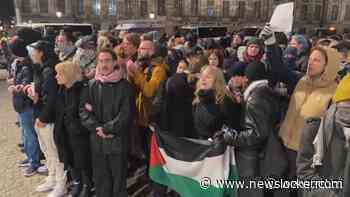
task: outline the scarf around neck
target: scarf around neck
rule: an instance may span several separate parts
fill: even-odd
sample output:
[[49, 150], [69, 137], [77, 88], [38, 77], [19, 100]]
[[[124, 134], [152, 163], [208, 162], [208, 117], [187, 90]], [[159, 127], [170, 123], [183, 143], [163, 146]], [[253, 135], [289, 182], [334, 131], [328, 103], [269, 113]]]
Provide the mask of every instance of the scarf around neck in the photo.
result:
[[248, 64], [255, 61], [261, 61], [262, 57], [263, 57], [263, 53], [259, 52], [256, 56], [249, 56], [247, 52], [245, 51], [243, 54], [243, 58], [244, 62]]
[[102, 75], [99, 68], [97, 67], [96, 71], [95, 78], [96, 81], [100, 81], [102, 83], [115, 83], [120, 81], [123, 77], [123, 69], [119, 68], [115, 68], [113, 72], [108, 75]]

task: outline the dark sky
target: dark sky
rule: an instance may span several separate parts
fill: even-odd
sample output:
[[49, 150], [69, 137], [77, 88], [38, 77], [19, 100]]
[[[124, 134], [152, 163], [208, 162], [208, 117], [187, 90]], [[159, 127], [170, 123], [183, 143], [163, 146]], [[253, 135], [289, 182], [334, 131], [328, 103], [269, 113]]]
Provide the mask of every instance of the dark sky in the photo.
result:
[[0, 9], [0, 18], [9, 18], [15, 16], [15, 14], [13, 2], [15, 0], [0, 0], [1, 4]]

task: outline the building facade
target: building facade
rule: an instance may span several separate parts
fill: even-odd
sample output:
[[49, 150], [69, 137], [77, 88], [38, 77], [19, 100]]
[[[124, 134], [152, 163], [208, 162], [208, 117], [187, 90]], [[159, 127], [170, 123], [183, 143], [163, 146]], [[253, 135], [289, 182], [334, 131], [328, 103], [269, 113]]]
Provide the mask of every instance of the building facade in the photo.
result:
[[[86, 22], [98, 24], [104, 29], [123, 23], [137, 22], [162, 24], [166, 27], [167, 31], [171, 31], [174, 27], [189, 24], [209, 24], [223, 25], [227, 26], [231, 29], [237, 29], [244, 26], [261, 25], [265, 24], [269, 19], [275, 6], [287, 0], [14, 0], [16, 9], [17, 20], [21, 22]], [[323, 27], [334, 26], [341, 31], [350, 25], [350, 0], [294, 0], [295, 4], [295, 28], [306, 28], [310, 29], [322, 26]]]

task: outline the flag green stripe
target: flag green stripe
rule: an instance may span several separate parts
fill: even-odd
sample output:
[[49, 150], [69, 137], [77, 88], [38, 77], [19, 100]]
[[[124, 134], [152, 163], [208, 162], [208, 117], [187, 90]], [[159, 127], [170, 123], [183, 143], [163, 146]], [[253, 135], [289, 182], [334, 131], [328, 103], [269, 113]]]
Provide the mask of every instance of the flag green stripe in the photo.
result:
[[[207, 189], [202, 189], [199, 182], [193, 179], [187, 177], [169, 173], [165, 171], [161, 165], [160, 165], [150, 167], [150, 176], [152, 180], [160, 184], [166, 185], [179, 193], [183, 197], [219, 197], [228, 196], [232, 197], [236, 196], [234, 189], [229, 189], [219, 188], [211, 186]], [[234, 166], [231, 166], [233, 170], [230, 170], [230, 179], [236, 179], [237, 177], [236, 171]], [[224, 195], [229, 194], [231, 195]]]

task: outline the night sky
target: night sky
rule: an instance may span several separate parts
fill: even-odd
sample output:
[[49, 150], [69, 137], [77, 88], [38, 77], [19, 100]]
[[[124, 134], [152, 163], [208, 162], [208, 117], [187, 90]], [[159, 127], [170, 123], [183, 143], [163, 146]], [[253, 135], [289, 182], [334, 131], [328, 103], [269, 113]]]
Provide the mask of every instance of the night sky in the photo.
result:
[[7, 18], [5, 19], [15, 16], [15, 14], [13, 2], [15, 0], [0, 0], [0, 5], [1, 3], [0, 10], [0, 18]]

